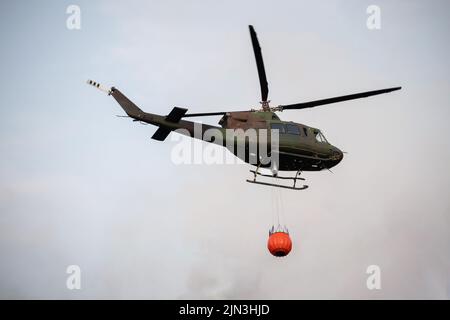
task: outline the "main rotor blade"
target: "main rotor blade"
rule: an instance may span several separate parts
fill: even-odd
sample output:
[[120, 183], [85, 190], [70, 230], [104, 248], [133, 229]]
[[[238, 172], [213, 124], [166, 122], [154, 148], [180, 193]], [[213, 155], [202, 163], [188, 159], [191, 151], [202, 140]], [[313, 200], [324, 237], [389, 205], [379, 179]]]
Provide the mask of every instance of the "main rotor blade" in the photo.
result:
[[390, 88], [365, 92], [348, 95], [335, 97], [331, 98], [313, 101], [301, 103], [286, 105], [280, 105], [279, 108], [280, 110], [297, 109], [302, 109], [314, 107], [322, 105], [335, 103], [350, 100], [356, 99], [363, 98], [375, 95], [387, 93], [401, 89], [401, 87], [394, 87]]
[[182, 117], [184, 118], [187, 117], [193, 117], [210, 116], [224, 115], [228, 112], [210, 112], [206, 113], [192, 113], [186, 114]]
[[264, 65], [261, 50], [257, 36], [257, 35], [252, 25], [249, 25], [250, 34], [254, 53], [256, 61], [259, 78], [261, 90], [261, 101], [267, 101], [268, 95], [268, 86]]

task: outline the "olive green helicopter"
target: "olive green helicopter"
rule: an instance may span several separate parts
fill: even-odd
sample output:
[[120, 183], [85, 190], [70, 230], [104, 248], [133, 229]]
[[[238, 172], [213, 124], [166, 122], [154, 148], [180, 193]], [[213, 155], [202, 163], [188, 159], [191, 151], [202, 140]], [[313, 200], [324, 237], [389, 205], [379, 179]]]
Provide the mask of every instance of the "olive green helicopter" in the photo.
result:
[[[246, 180], [247, 182], [270, 186], [299, 190], [307, 189], [308, 185], [296, 186], [297, 180], [306, 180], [299, 175], [304, 171], [312, 171], [329, 170], [343, 160], [343, 151], [329, 143], [320, 129], [289, 121], [281, 121], [276, 112], [309, 108], [386, 93], [401, 89], [401, 87], [395, 87], [311, 101], [272, 107], [268, 98], [268, 85], [260, 45], [254, 28], [250, 25], [249, 30], [258, 72], [261, 92], [261, 108], [244, 111], [226, 111], [199, 113], [187, 113], [188, 109], [179, 107], [174, 107], [167, 116], [144, 112], [115, 87], [105, 88], [95, 81], [87, 80], [89, 84], [113, 96], [125, 112], [134, 121], [154, 125], [158, 128], [151, 138], [163, 142], [172, 131], [208, 142], [217, 144], [227, 148], [237, 157], [250, 164], [256, 166], [256, 170], [250, 170], [254, 178]], [[232, 142], [226, 134], [226, 130], [237, 131], [245, 133], [250, 130], [276, 132], [278, 137], [276, 149], [272, 146], [270, 136], [264, 140], [267, 145], [267, 155], [272, 156], [276, 153], [276, 161], [271, 158], [264, 162], [259, 147], [254, 153], [250, 152], [252, 143], [256, 145], [261, 142], [258, 135], [255, 141], [246, 136], [240, 141], [238, 135], [231, 136]], [[222, 116], [219, 122], [220, 127], [182, 119], [190, 117], [202, 117], [204, 116]], [[256, 180], [258, 176], [280, 179], [293, 180], [293, 186]], [[278, 171], [285, 171], [296, 172], [293, 176], [279, 176]], [[210, 130], [215, 130], [221, 133], [223, 138], [206, 134]], [[239, 152], [237, 145], [239, 141], [243, 143], [245, 150], [243, 154]], [[271, 169], [269, 174], [259, 172], [260, 167]], [[201, 134], [196, 134], [197, 127], [200, 127]]]

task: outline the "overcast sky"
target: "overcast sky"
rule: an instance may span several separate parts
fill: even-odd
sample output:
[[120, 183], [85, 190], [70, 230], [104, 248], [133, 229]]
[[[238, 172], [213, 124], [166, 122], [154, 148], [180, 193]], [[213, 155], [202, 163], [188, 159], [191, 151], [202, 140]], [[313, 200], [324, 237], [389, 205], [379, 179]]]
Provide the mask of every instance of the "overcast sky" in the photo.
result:
[[[1, 72], [0, 153], [0, 298], [164, 298], [302, 299], [307, 298], [373, 298], [450, 298], [450, 128], [449, 1], [444, 1], [280, 1], [0, 1]], [[247, 25], [253, 24], [260, 39], [273, 105], [286, 104], [402, 85], [403, 90], [375, 97], [300, 111], [284, 111], [279, 117], [320, 128], [332, 144], [347, 152], [342, 162], [330, 172], [304, 173], [310, 187], [307, 191], [276, 190], [247, 183], [249, 165], [175, 165], [170, 158], [175, 141], [160, 142], [149, 139], [156, 129], [114, 116], [123, 112], [112, 98], [86, 85], [87, 78], [117, 87], [146, 111], [166, 115], [174, 105], [188, 107], [191, 112], [243, 110], [259, 105], [259, 84]], [[274, 202], [282, 197], [282, 215], [293, 240], [293, 252], [283, 260], [272, 257], [266, 249], [267, 235], [274, 218]], [[82, 272], [82, 290], [66, 289], [66, 267], [79, 264]], [[374, 264], [381, 267], [382, 290], [368, 290], [366, 268]], [[68, 30], [66, 8], [73, 3], [81, 8], [81, 30]], [[381, 30], [368, 30], [366, 8], [373, 3], [381, 8]], [[202, 121], [216, 124], [219, 118], [213, 117]]]

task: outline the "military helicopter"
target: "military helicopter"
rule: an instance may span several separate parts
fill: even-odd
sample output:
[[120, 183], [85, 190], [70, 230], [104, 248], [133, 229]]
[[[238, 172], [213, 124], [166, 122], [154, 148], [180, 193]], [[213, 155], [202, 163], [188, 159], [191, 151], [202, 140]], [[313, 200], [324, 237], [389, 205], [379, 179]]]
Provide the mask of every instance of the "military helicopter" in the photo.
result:
[[[343, 151], [329, 143], [320, 129], [289, 121], [282, 121], [275, 112], [281, 112], [285, 110], [296, 110], [314, 107], [386, 93], [401, 89], [401, 87], [395, 87], [311, 101], [272, 107], [268, 98], [268, 84], [260, 46], [254, 27], [250, 25], [249, 30], [258, 73], [261, 91], [261, 108], [244, 111], [224, 111], [200, 113], [187, 113], [188, 109], [175, 106], [168, 115], [160, 115], [144, 112], [115, 87], [105, 88], [95, 81], [87, 80], [89, 84], [113, 96], [129, 117], [135, 121], [154, 125], [159, 127], [151, 138], [163, 142], [173, 130], [189, 136], [226, 147], [236, 156], [248, 163], [256, 166], [256, 170], [250, 170], [253, 175], [253, 179], [246, 180], [247, 182], [270, 186], [299, 190], [307, 189], [308, 185], [296, 186], [297, 180], [306, 180], [299, 175], [304, 171], [312, 171], [329, 170], [343, 160]], [[259, 142], [244, 137], [242, 141], [233, 136], [233, 141], [229, 145], [224, 131], [228, 130], [248, 132], [250, 129], [258, 131], [265, 130], [276, 131], [278, 135], [278, 145], [276, 150], [270, 145], [271, 141], [268, 137], [268, 154], [277, 153], [277, 161], [263, 162], [258, 148], [256, 153], [249, 154], [250, 144]], [[219, 122], [220, 127], [189, 121], [181, 119], [191, 117], [218, 116], [222, 116]], [[292, 186], [256, 180], [258, 176], [270, 178], [293, 180]], [[217, 130], [223, 133], [221, 140], [204, 134], [211, 129]], [[236, 145], [239, 141], [243, 142], [246, 151], [243, 156], [239, 154]], [[296, 172], [294, 176], [278, 176], [279, 171]], [[259, 168], [270, 168], [271, 174], [260, 173]], [[201, 126], [201, 135], [195, 135], [195, 129], [197, 125]]]

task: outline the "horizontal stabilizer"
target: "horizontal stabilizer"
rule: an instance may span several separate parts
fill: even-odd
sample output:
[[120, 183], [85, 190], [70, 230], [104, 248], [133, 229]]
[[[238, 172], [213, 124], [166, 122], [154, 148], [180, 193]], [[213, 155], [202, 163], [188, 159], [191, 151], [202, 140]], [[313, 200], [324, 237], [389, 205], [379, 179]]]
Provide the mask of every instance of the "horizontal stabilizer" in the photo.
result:
[[154, 134], [153, 133], [152, 139], [160, 141], [164, 141], [170, 133], [171, 131], [170, 129], [162, 127], [159, 127]]
[[174, 123], [178, 123], [183, 116], [184, 116], [187, 111], [188, 110], [184, 108], [174, 107], [171, 111], [166, 117], [165, 119], [170, 122]]
[[[178, 123], [188, 110], [184, 108], [174, 107], [171, 111], [165, 118], [166, 121], [174, 123]], [[162, 126], [160, 126], [151, 138], [160, 141], [164, 141], [170, 133], [172, 130], [169, 128]]]

